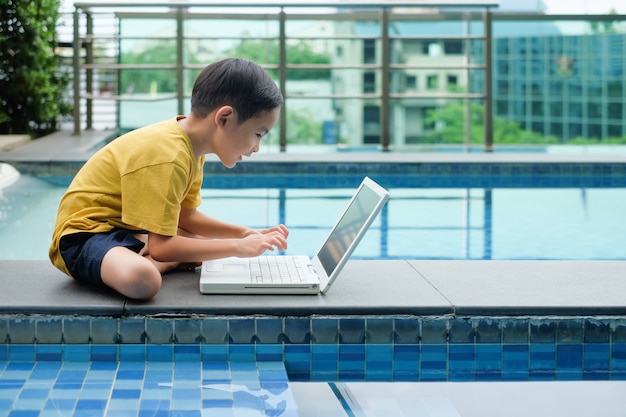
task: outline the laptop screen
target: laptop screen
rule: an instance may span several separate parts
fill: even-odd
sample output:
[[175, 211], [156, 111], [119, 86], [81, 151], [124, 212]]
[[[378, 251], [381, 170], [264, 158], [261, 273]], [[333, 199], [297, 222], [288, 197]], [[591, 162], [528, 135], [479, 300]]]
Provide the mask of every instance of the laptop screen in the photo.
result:
[[381, 198], [376, 192], [366, 186], [362, 186], [350, 204], [322, 247], [317, 255], [328, 276], [330, 276], [355, 240], [361, 229], [367, 225], [368, 218], [372, 215]]

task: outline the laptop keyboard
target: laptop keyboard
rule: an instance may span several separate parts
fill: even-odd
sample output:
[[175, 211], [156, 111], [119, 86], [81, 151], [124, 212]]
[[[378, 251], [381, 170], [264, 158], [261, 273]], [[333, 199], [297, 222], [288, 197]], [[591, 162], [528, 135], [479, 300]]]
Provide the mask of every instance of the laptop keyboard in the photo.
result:
[[249, 259], [250, 264], [251, 278], [252, 282], [277, 283], [302, 282], [304, 274], [302, 270], [302, 266], [293, 258], [288, 256], [262, 256]]

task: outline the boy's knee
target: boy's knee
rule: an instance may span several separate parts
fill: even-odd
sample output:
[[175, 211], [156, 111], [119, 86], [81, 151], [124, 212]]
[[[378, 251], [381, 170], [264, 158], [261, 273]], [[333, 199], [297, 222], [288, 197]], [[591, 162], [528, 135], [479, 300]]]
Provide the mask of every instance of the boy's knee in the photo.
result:
[[150, 262], [140, 262], [138, 263], [128, 264], [123, 268], [116, 268], [115, 271], [107, 271], [107, 273], [102, 275], [104, 283], [121, 294], [127, 297], [140, 300], [146, 300], [155, 296], [161, 288], [162, 282], [162, 278], [160, 273]]
[[161, 287], [162, 283], [162, 278], [160, 273], [153, 267], [151, 268], [144, 268], [137, 270], [127, 278], [125, 285], [126, 289], [124, 295], [134, 299], [145, 300], [153, 298], [157, 294]]

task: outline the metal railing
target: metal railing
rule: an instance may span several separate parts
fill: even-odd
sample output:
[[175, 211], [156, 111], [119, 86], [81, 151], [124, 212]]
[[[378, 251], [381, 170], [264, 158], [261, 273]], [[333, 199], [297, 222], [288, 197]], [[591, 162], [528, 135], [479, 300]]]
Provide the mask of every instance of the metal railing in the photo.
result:
[[[204, 19], [210, 24], [219, 20], [263, 22], [277, 29], [257, 40], [276, 43], [277, 58], [256, 61], [273, 73], [286, 99], [279, 125], [277, 141], [281, 152], [293, 141], [293, 121], [288, 129], [286, 115], [294, 109], [293, 102], [327, 100], [339, 121], [341, 111], [351, 111], [361, 105], [362, 117], [353, 112], [349, 133], [365, 143], [367, 134], [384, 152], [396, 145], [409, 116], [398, 123], [398, 114], [413, 106], [426, 112], [427, 107], [440, 108], [448, 103], [463, 102], [465, 106], [463, 137], [467, 148], [472, 141], [471, 130], [480, 123], [472, 117], [471, 102], [479, 102], [483, 112], [480, 129], [484, 129], [482, 144], [484, 150], [492, 151], [494, 143], [494, 115], [509, 120], [546, 137], [561, 129], [563, 133], [557, 139], [564, 143], [578, 135], [602, 140], [611, 137], [626, 136], [626, 106], [615, 100], [626, 93], [623, 59], [626, 53], [618, 44], [626, 43], [625, 15], [545, 15], [538, 13], [493, 13], [488, 2], [481, 3], [484, 9], [470, 12], [396, 9], [408, 3], [373, 2], [350, 3], [350, 9], [322, 9], [335, 5], [330, 2], [298, 2], [298, 6], [314, 5], [320, 9], [320, 13], [306, 14], [292, 2], [269, 2], [253, 10], [247, 10], [248, 3], [222, 10], [220, 2], [184, 3], [77, 3], [74, 15], [74, 97], [75, 103], [74, 132], [79, 135], [82, 128], [93, 129], [95, 117], [101, 119], [107, 108], [118, 128], [126, 112], [119, 109], [129, 103], [176, 101], [176, 111], [183, 114], [190, 95], [183, 82], [190, 73], [202, 69], [203, 64], [184, 61], [183, 49], [190, 42], [243, 41], [244, 37], [230, 33], [194, 36], [184, 32], [185, 26]], [[133, 38], [120, 32], [120, 21], [139, 19], [168, 19], [176, 23], [175, 31], [162, 38], [176, 44], [176, 58], [156, 64], [126, 64], [121, 61], [121, 44]], [[106, 72], [118, 77], [130, 69], [169, 71], [177, 86], [167, 94], [151, 96], [108, 91], [104, 94], [94, 89], [94, 74]], [[374, 61], [354, 54], [349, 60], [335, 57], [326, 64], [291, 63], [288, 46], [291, 42], [332, 42], [347, 49], [363, 48], [366, 43], [373, 43], [377, 49]], [[455, 90], [403, 88], [398, 79], [415, 74], [422, 78], [427, 71], [452, 72], [463, 78], [462, 89]], [[445, 53], [441, 59], [431, 59], [423, 53], [405, 62], [396, 47], [429, 42], [462, 42], [462, 52], [452, 61]], [[345, 22], [356, 26], [360, 22], [374, 22], [375, 30], [364, 33], [317, 33], [293, 34], [286, 26], [312, 19], [330, 22], [337, 27]], [[325, 70], [332, 71], [331, 88], [303, 92], [293, 88], [288, 75], [294, 72]], [[412, 27], [445, 24], [451, 21], [464, 25], [464, 31], [452, 33], [404, 33], [395, 27], [411, 21]], [[374, 74], [373, 85], [348, 91], [335, 85], [335, 74], [344, 73], [353, 78], [367, 72]], [[504, 54], [493, 45], [541, 42], [545, 41], [546, 49], [538, 52], [525, 47]], [[578, 32], [543, 32], [546, 26], [570, 28], [573, 24], [586, 27]], [[583, 45], [599, 44], [595, 49], [588, 47], [578, 55], [568, 45], [577, 42]], [[528, 28], [511, 37], [503, 30], [520, 24]], [[554, 96], [550, 90], [555, 83], [563, 83], [564, 94]], [[509, 73], [493, 65], [508, 58]], [[593, 116], [587, 105], [602, 109], [600, 117]], [[406, 143], [421, 143], [423, 135], [406, 139]], [[107, 41], [108, 55], [94, 45]], [[622, 74], [605, 75], [607, 65]], [[536, 82], [543, 86], [539, 93], [529, 90]], [[528, 72], [532, 64], [545, 68], [535, 73]], [[569, 114], [577, 107], [582, 107], [582, 116]], [[546, 106], [563, 108], [554, 115]], [[511, 91], [502, 90], [501, 85], [510, 85]], [[514, 85], [528, 92], [512, 91]], [[585, 91], [599, 91], [597, 98]], [[366, 106], [372, 120], [365, 120]], [[547, 46], [548, 42], [557, 43], [559, 47]], [[201, 62], [210, 62], [212, 58], [204, 57]], [[168, 6], [157, 10], [150, 6]], [[575, 71], [569, 79], [566, 72]]]
[[[287, 149], [287, 120], [286, 113], [290, 99], [361, 99], [380, 103], [380, 146], [383, 151], [390, 151], [391, 137], [390, 104], [392, 100], [421, 99], [465, 99], [469, 109], [469, 100], [482, 100], [485, 106], [484, 117], [485, 132], [484, 149], [490, 151], [493, 145], [491, 98], [491, 16], [490, 7], [497, 5], [494, 1], [473, 2], [472, 6], [485, 8], [482, 12], [417, 13], [415, 8], [396, 13], [397, 7], [415, 7], [416, 1], [399, 2], [371, 1], [350, 2], [348, 13], [317, 13], [314, 18], [340, 22], [358, 19], [380, 22], [380, 33], [370, 35], [333, 35], [327, 39], [340, 40], [370, 39], [380, 43], [380, 60], [375, 63], [358, 62], [327, 64], [289, 64], [287, 60], [287, 43], [292, 40], [305, 39], [286, 35], [287, 22], [311, 19], [311, 14], [295, 13], [286, 14], [285, 7], [337, 7], [336, 2], [311, 1], [307, 2], [284, 1], [280, 2], [266, 2], [262, 5], [268, 11], [262, 14], [211, 12], [189, 12], [192, 7], [220, 8], [233, 5], [217, 2], [183, 3], [117, 3], [75, 2], [74, 23], [74, 134], [80, 134], [83, 120], [87, 130], [93, 128], [93, 104], [95, 100], [102, 99], [114, 101], [145, 99], [117, 94], [108, 94], [104, 97], [94, 91], [94, 71], [117, 71], [127, 69], [166, 69], [176, 71], [176, 92], [157, 99], [176, 98], [178, 114], [184, 114], [185, 103], [188, 98], [184, 90], [184, 71], [203, 67], [197, 64], [185, 64], [183, 52], [186, 39], [183, 28], [185, 22], [195, 18], [264, 19], [276, 19], [278, 23], [278, 35], [272, 39], [278, 41], [278, 63], [260, 63], [267, 69], [277, 70], [278, 84], [286, 99], [280, 118], [279, 139], [280, 152]], [[481, 21], [484, 27], [483, 34], [473, 35], [468, 32], [460, 35], [439, 36], [439, 39], [454, 39], [462, 42], [469, 48], [470, 41], [480, 41], [484, 45], [482, 63], [471, 63], [468, 57], [460, 64], [449, 65], [448, 68], [467, 72], [477, 70], [484, 72], [484, 92], [449, 92], [433, 91], [416, 93], [391, 91], [391, 74], [395, 71], [434, 69], [443, 69], [442, 65], [392, 63], [392, 45], [393, 41], [437, 39], [434, 35], [407, 36], [390, 34], [390, 23], [409, 19], [427, 22], [447, 20], [469, 23], [476, 20]], [[175, 21], [176, 62], [169, 64], [127, 64], [108, 62], [96, 62], [94, 42], [108, 38], [117, 42], [124, 37], [119, 33], [98, 34], [94, 25], [104, 12], [111, 13], [113, 9], [116, 19], [139, 17], [167, 18]], [[381, 76], [378, 91], [343, 94], [335, 92], [314, 95], [291, 92], [288, 86], [288, 71], [293, 70], [312, 70], [316, 69], [344, 70], [348, 69], [376, 71]], [[423, 1], [420, 5], [430, 7], [441, 6], [459, 6], [461, 2], [445, 1]], [[256, 2], [236, 5], [243, 11], [247, 7], [260, 7]], [[159, 6], [168, 8], [157, 12], [150, 8]], [[467, 6], [469, 2], [463, 1], [462, 5]], [[144, 10], [131, 10], [139, 7]]]

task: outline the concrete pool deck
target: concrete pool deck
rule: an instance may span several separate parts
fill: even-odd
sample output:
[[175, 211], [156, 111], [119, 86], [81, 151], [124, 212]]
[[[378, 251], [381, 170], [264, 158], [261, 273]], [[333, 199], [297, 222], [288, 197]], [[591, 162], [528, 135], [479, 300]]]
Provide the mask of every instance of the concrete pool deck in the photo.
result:
[[162, 289], [152, 300], [143, 302], [127, 299], [113, 292], [98, 290], [78, 283], [56, 270], [48, 261], [0, 261], [0, 314], [88, 315], [121, 317], [142, 315], [151, 316], [167, 313], [185, 316], [202, 315], [237, 315], [301, 316], [326, 315], [359, 316], [392, 315], [468, 317], [477, 316], [626, 316], [626, 261], [434, 261], [412, 260], [372, 261], [352, 260], [326, 295], [201, 295], [198, 289], [199, 271], [165, 274]]

